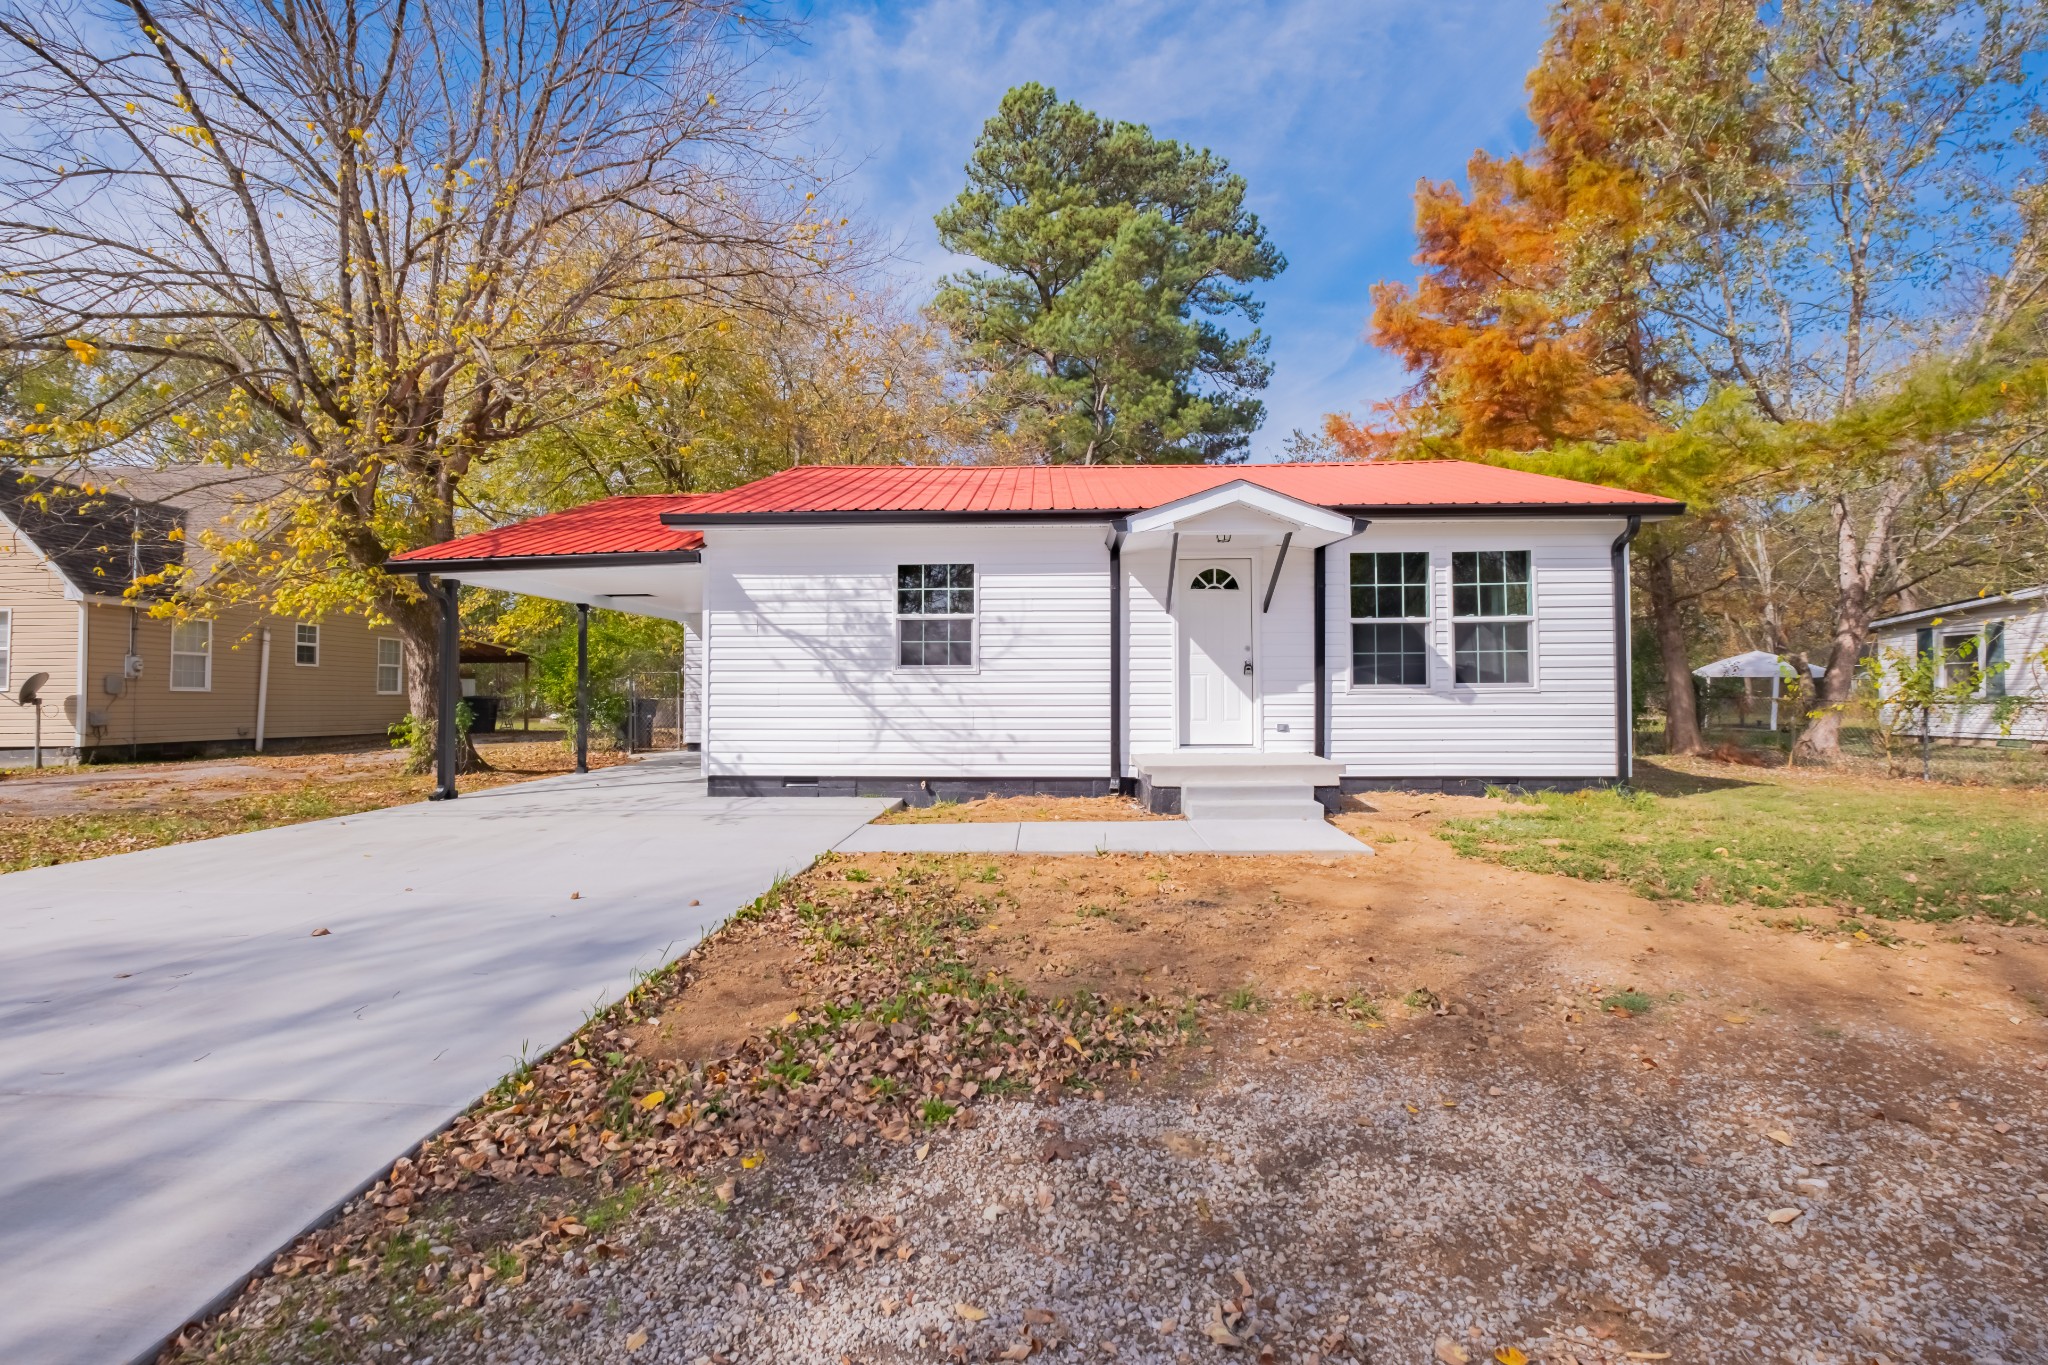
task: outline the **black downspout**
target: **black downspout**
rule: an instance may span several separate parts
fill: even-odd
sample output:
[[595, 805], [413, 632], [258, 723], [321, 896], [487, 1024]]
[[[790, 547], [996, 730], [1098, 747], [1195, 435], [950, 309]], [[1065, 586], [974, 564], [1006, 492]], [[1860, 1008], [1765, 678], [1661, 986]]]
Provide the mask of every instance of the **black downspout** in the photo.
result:
[[1641, 529], [1641, 515], [1630, 514], [1624, 531], [1611, 544], [1612, 595], [1615, 631], [1617, 782], [1624, 785], [1632, 779], [1632, 678], [1628, 600], [1628, 547]]
[[588, 631], [589, 627], [589, 603], [578, 603], [576, 706], [576, 754], [575, 771], [580, 774], [589, 772], [587, 762], [590, 712]]
[[1110, 590], [1110, 770], [1112, 795], [1121, 795], [1123, 788], [1123, 736], [1122, 732], [1123, 664], [1123, 586], [1121, 563], [1122, 532], [1112, 532], [1108, 550]]
[[1313, 573], [1315, 581], [1313, 596], [1313, 641], [1312, 652], [1314, 687], [1314, 752], [1317, 757], [1328, 757], [1328, 736], [1329, 702], [1327, 678], [1327, 594], [1326, 547], [1318, 546], [1313, 552]]
[[[436, 790], [430, 794], [429, 800], [443, 801], [457, 799], [456, 774], [459, 739], [458, 712], [460, 701], [460, 647], [459, 584], [456, 580], [442, 578], [437, 590], [430, 589], [439, 599], [442, 615], [438, 685], [439, 694], [436, 743]], [[419, 575], [423, 584], [431, 583], [426, 575]]]

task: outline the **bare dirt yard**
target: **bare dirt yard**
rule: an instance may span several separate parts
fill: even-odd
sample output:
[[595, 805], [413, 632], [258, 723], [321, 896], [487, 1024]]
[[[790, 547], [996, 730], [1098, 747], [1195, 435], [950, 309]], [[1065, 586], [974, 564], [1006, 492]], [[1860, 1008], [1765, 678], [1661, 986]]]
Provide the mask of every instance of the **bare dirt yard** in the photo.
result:
[[1817, 922], [1775, 906], [1639, 896], [1623, 875], [1596, 883], [1459, 856], [1460, 824], [1517, 815], [1518, 802], [1378, 796], [1340, 821], [1378, 849], [1376, 858], [838, 856], [782, 886], [549, 1058], [520, 1073], [166, 1355], [176, 1361], [861, 1362], [963, 1361], [1556, 1362], [2040, 1362], [2048, 1355], [2048, 930], [2036, 916]]
[[[431, 775], [403, 772], [404, 755], [384, 745], [335, 750], [258, 754], [157, 763], [112, 763], [38, 770], [0, 769], [0, 873], [363, 811], [424, 799], [433, 786]], [[457, 790], [472, 790], [569, 772], [574, 759], [557, 735], [477, 736], [490, 771], [460, 776]], [[628, 761], [623, 754], [592, 753], [593, 766]]]

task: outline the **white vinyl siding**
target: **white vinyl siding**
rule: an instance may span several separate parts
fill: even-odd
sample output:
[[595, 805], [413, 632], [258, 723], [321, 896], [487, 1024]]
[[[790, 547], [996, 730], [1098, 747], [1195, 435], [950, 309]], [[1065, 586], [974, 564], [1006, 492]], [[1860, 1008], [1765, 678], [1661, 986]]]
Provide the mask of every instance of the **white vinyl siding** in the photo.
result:
[[10, 658], [12, 630], [12, 612], [8, 609], [0, 608], [0, 692], [11, 688]]
[[402, 641], [393, 637], [378, 637], [376, 641], [376, 692], [380, 695], [396, 695], [401, 692], [403, 685], [402, 669], [403, 653]]
[[296, 623], [294, 629], [294, 662], [297, 667], [317, 667], [319, 662], [319, 646], [320, 626], [312, 623]]
[[210, 691], [212, 684], [212, 621], [178, 621], [171, 628], [170, 649], [169, 688], [174, 691]]
[[[1344, 762], [1354, 777], [1607, 778], [1616, 773], [1616, 671], [1610, 543], [1623, 526], [1619, 519], [1556, 520], [1480, 518], [1463, 521], [1411, 521], [1388, 518], [1327, 550], [1327, 655], [1331, 672], [1331, 756]], [[1429, 687], [1351, 686], [1351, 621], [1344, 607], [1350, 584], [1351, 552], [1426, 552], [1430, 557]], [[1527, 549], [1533, 597], [1529, 624], [1532, 683], [1472, 686], [1454, 682], [1455, 626], [1452, 617], [1452, 556], [1458, 552]]]
[[[1103, 525], [996, 525], [763, 528], [721, 528], [705, 557], [707, 654], [704, 711], [706, 770], [711, 775], [863, 777], [1107, 777], [1109, 769], [1109, 582]], [[976, 661], [972, 670], [899, 667], [897, 568], [911, 563], [975, 565]]]

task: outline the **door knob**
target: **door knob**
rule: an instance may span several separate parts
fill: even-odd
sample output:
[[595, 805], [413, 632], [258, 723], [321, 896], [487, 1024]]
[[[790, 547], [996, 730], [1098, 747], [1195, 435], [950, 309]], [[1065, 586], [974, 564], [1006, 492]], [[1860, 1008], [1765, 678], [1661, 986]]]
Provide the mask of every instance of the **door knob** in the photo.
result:
[[1254, 669], [1252, 661], [1247, 660], [1243, 665], [1243, 671], [1244, 675], [1249, 676], [1253, 675]]

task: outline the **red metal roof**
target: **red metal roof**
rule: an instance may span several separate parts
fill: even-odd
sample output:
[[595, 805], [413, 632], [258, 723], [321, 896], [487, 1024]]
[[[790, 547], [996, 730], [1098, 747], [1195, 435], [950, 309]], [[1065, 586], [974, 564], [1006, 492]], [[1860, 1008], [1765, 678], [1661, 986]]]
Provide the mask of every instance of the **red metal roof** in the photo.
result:
[[1091, 467], [820, 466], [791, 469], [725, 492], [694, 497], [685, 511], [692, 516], [910, 512], [929, 513], [1131, 512], [1159, 506], [1235, 481], [1250, 482], [1309, 503], [1338, 508], [1505, 507], [1616, 507], [1676, 511], [1679, 505], [1668, 499], [1538, 474], [1458, 461], [1278, 465], [1095, 466]]
[[387, 561], [396, 568], [415, 562], [477, 561], [540, 557], [576, 557], [605, 554], [669, 553], [702, 549], [702, 534], [663, 525], [662, 513], [683, 510], [699, 495], [655, 494], [614, 497], [401, 553]]
[[1312, 504], [1357, 511], [1438, 508], [1595, 508], [1674, 514], [1683, 505], [1662, 497], [1465, 461], [1285, 465], [1061, 466], [813, 466], [787, 470], [720, 494], [617, 496], [393, 556], [393, 568], [425, 563], [692, 551], [703, 547], [702, 533], [662, 524], [664, 513], [707, 518], [849, 513], [984, 514], [1083, 513], [1124, 514], [1170, 503], [1231, 482], [1246, 481]]

